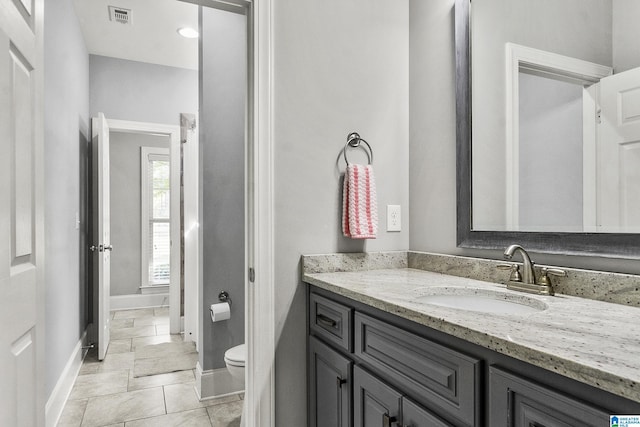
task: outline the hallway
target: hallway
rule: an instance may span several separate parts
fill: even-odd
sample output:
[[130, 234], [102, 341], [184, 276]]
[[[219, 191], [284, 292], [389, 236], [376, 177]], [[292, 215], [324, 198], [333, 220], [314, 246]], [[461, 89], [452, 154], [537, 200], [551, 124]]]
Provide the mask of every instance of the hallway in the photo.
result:
[[112, 312], [111, 331], [111, 340], [105, 361], [99, 362], [94, 349], [86, 356], [57, 427], [86, 426], [92, 427], [107, 426], [112, 427], [175, 426], [238, 427], [242, 410], [242, 395], [233, 395], [201, 402], [197, 398], [194, 387], [195, 382], [194, 369], [134, 378], [135, 350], [144, 346], [181, 341], [181, 335], [169, 335], [169, 318], [168, 307], [116, 311]]

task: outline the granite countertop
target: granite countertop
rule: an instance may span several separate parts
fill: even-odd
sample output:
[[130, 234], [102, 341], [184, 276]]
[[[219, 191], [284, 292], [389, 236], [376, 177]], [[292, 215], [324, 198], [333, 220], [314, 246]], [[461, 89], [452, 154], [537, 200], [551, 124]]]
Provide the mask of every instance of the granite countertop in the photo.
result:
[[[498, 352], [635, 401], [640, 402], [640, 308], [565, 295], [541, 296], [506, 290], [504, 285], [410, 268], [392, 268], [388, 269], [345, 272], [313, 273], [303, 274], [303, 281], [335, 293]], [[496, 314], [450, 308], [417, 302], [416, 298], [433, 293], [433, 287], [451, 288], [448, 292], [455, 293], [458, 288], [478, 288], [480, 294], [498, 291], [510, 294], [515, 299], [530, 298], [549, 307], [542, 311], [524, 314]]]

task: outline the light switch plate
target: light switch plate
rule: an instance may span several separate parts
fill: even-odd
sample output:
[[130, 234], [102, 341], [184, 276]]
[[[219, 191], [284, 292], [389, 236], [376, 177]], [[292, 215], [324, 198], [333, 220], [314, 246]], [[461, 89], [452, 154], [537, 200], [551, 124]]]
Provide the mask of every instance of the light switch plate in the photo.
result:
[[401, 231], [401, 205], [387, 205], [387, 231]]

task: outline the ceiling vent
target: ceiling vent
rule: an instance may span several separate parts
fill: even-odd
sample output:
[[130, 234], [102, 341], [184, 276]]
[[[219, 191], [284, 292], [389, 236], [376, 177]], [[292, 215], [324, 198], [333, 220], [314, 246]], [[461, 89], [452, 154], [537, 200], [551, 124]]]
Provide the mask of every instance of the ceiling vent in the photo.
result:
[[110, 20], [116, 22], [124, 24], [131, 24], [131, 10], [113, 6], [109, 6], [109, 16]]

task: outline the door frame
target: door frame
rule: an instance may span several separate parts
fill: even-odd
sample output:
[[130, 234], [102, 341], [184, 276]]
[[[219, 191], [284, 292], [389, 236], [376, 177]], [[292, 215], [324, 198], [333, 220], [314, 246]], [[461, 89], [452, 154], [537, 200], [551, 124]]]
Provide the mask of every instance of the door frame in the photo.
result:
[[247, 273], [245, 277], [245, 342], [247, 346], [247, 361], [245, 369], [245, 405], [243, 417], [245, 425], [253, 427], [275, 427], [275, 344], [274, 211], [273, 192], [274, 184], [272, 116], [273, 100], [273, 69], [272, 0], [177, 0], [236, 13], [246, 14], [247, 18], [247, 123], [245, 147], [245, 266]]
[[131, 121], [112, 119], [106, 118], [110, 132], [115, 132], [141, 134], [151, 134], [168, 136], [170, 140], [170, 192], [171, 196], [170, 203], [170, 235], [171, 242], [170, 269], [169, 306], [170, 334], [177, 334], [181, 333], [180, 304], [180, 179], [180, 126], [163, 124]]
[[[595, 84], [602, 78], [612, 74], [614, 70], [610, 67], [550, 52], [524, 46], [513, 43], [505, 43], [505, 49], [506, 69], [505, 73], [506, 89], [506, 106], [505, 127], [506, 131], [505, 152], [505, 186], [506, 222], [507, 230], [519, 231], [519, 132], [519, 108], [520, 104], [519, 91], [519, 73], [521, 68], [547, 75], [552, 75], [561, 77], [585, 84]], [[587, 147], [593, 147], [596, 143], [588, 139], [584, 142]], [[590, 116], [591, 120], [595, 118], [595, 109]]]

